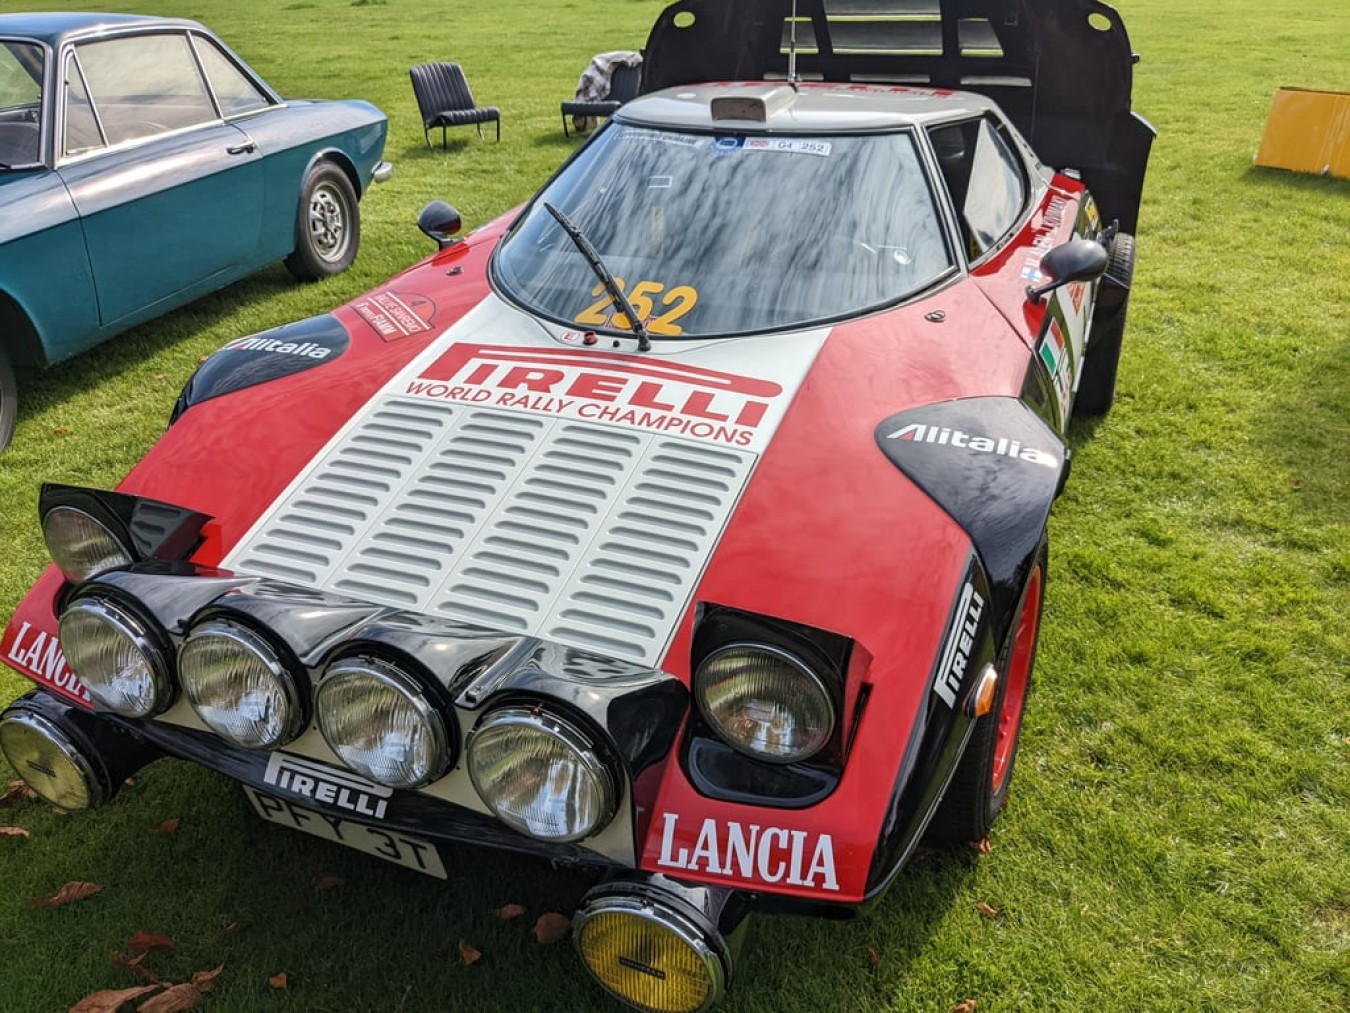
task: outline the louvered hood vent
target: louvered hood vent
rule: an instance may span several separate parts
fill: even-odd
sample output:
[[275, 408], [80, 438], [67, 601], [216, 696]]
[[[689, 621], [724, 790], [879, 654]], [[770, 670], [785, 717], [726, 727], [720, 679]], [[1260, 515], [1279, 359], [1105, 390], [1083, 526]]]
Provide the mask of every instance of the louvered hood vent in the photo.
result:
[[566, 418], [395, 396], [379, 398], [344, 436], [334, 443], [230, 556], [232, 568], [506, 631], [524, 633], [647, 664], [658, 665], [754, 464], [753, 452]]

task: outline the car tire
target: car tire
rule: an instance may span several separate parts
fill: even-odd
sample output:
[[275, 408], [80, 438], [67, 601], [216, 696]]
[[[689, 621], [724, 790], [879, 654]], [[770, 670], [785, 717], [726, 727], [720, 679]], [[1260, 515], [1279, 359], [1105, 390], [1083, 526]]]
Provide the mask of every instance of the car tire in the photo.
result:
[[295, 249], [285, 261], [285, 266], [299, 281], [313, 281], [340, 273], [348, 268], [356, 256], [360, 241], [359, 203], [354, 187], [344, 171], [332, 162], [319, 162], [310, 168], [302, 185], [295, 232]]
[[7, 354], [4, 348], [0, 345], [0, 450], [6, 449], [11, 440], [17, 417], [18, 394], [15, 376]]
[[1082, 373], [1074, 403], [1074, 414], [1079, 417], [1101, 417], [1109, 411], [1114, 401], [1119, 361], [1121, 353], [1135, 258], [1135, 241], [1133, 235], [1121, 233], [1114, 238], [1108, 268], [1100, 283]]
[[997, 667], [1001, 675], [991, 712], [978, 719], [965, 750], [926, 836], [930, 842], [940, 844], [963, 844], [983, 839], [1006, 804], [1019, 744], [1023, 718], [1033, 672], [1044, 596], [1047, 553], [1043, 542], [1027, 580], [1009, 640]]

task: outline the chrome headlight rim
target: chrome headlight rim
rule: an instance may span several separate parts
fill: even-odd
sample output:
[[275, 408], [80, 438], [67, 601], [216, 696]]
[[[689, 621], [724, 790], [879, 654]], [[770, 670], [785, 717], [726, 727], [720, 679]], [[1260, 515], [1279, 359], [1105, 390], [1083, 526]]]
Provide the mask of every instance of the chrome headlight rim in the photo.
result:
[[[375, 653], [359, 652], [340, 655], [326, 665], [315, 690], [314, 701], [315, 719], [324, 740], [345, 766], [362, 776], [390, 788], [405, 790], [421, 788], [438, 780], [452, 767], [456, 752], [450, 724], [428, 694], [427, 686], [399, 662]], [[347, 680], [366, 677], [383, 687], [397, 694], [412, 707], [432, 737], [432, 751], [436, 760], [421, 777], [393, 781], [381, 778], [361, 764], [354, 764], [345, 753], [346, 746], [333, 740], [326, 720], [327, 710], [323, 703], [324, 695], [334, 693], [333, 687]]]
[[[612, 822], [618, 811], [622, 780], [617, 773], [600, 736], [586, 733], [585, 725], [559, 712], [552, 704], [517, 702], [501, 703], [488, 709], [468, 735], [465, 747], [465, 763], [476, 794], [497, 819], [524, 836], [549, 843], [572, 843], [598, 834]], [[560, 742], [579, 762], [581, 768], [599, 784], [600, 813], [589, 825], [577, 832], [561, 836], [541, 836], [531, 831], [524, 821], [498, 807], [481, 781], [477, 765], [474, 761], [475, 747], [485, 733], [509, 725], [528, 728]]]
[[[95, 592], [75, 595], [64, 605], [59, 616], [57, 637], [63, 648], [66, 660], [99, 708], [123, 717], [138, 719], [149, 718], [164, 712], [173, 704], [177, 696], [177, 687], [173, 678], [172, 649], [155, 624], [145, 618], [137, 607], [101, 588]], [[133, 710], [116, 706], [103, 692], [103, 686], [78, 665], [71, 663], [73, 644], [78, 644], [80, 638], [71, 636], [65, 628], [69, 618], [77, 614], [91, 615], [103, 621], [128, 641], [144, 660], [150, 676], [152, 694], [150, 706]]]
[[[42, 513], [41, 521], [44, 543], [51, 558], [66, 579], [72, 583], [78, 584], [104, 573], [131, 565], [138, 559], [125, 533], [120, 533], [107, 520], [86, 509], [70, 504], [56, 504]], [[112, 551], [103, 551], [103, 565], [88, 563], [80, 566], [69, 544], [69, 539], [77, 534], [80, 525], [89, 526], [86, 535], [100, 533], [106, 537]], [[72, 524], [77, 527], [72, 531], [61, 532], [56, 526], [61, 524]]]
[[[113, 794], [106, 772], [98, 770], [80, 746], [85, 745], [73, 737], [68, 730], [42, 713], [16, 706], [0, 713], [0, 733], [7, 727], [18, 728], [21, 734], [33, 736], [49, 745], [74, 771], [84, 791], [83, 804], [73, 804], [70, 799], [50, 797], [42, 788], [25, 777], [15, 756], [11, 756], [8, 750], [0, 748], [0, 752], [29, 787], [50, 805], [69, 811], [83, 811], [98, 808], [107, 802]], [[0, 742], [8, 737], [0, 734]]]
[[601, 987], [621, 1001], [631, 1004], [632, 1000], [621, 995], [607, 983], [593, 967], [583, 948], [586, 927], [598, 917], [604, 915], [629, 916], [658, 927], [668, 932], [695, 954], [707, 973], [709, 981], [709, 993], [703, 1003], [688, 1013], [701, 1013], [714, 1007], [725, 994], [728, 977], [726, 955], [718, 950], [698, 923], [670, 905], [643, 895], [627, 894], [612, 894], [585, 901], [573, 919], [573, 944], [583, 965]]
[[[738, 640], [720, 646], [709, 652], [700, 660], [691, 680], [692, 694], [701, 717], [718, 739], [739, 753], [753, 759], [777, 766], [785, 766], [808, 761], [824, 752], [834, 738], [839, 719], [839, 705], [826, 680], [806, 660], [789, 650], [773, 644], [750, 640]], [[811, 748], [797, 750], [787, 755], [774, 755], [753, 749], [730, 733], [712, 712], [707, 699], [707, 671], [710, 664], [727, 654], [755, 652], [772, 657], [794, 669], [820, 697], [828, 713], [827, 726]]]
[[[300, 668], [277, 643], [260, 631], [232, 616], [213, 614], [198, 619], [189, 627], [177, 650], [178, 675], [183, 694], [194, 713], [214, 734], [234, 745], [252, 751], [270, 751], [288, 744], [300, 735], [308, 724], [307, 693], [302, 691], [302, 682], [298, 674]], [[210, 703], [198, 695], [202, 687], [191, 677], [196, 667], [185, 661], [185, 655], [207, 636], [231, 642], [260, 662], [281, 690], [288, 713], [277, 734], [251, 742], [245, 741], [219, 725], [201, 710]]]

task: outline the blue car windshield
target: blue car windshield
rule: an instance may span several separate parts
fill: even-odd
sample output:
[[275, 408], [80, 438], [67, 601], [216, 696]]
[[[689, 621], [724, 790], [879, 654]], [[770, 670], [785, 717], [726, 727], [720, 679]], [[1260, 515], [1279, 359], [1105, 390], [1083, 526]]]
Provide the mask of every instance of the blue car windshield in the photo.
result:
[[919, 294], [949, 273], [955, 264], [912, 132], [845, 136], [696, 134], [613, 123], [563, 169], [514, 226], [493, 257], [493, 279], [505, 296], [529, 311], [556, 322], [595, 330], [626, 331], [628, 320], [614, 304], [581, 253], [543, 204], [554, 204], [590, 240], [654, 338], [726, 336], [799, 327], [860, 313]]
[[0, 167], [30, 165], [38, 161], [42, 95], [43, 49], [35, 43], [11, 40], [0, 40]]

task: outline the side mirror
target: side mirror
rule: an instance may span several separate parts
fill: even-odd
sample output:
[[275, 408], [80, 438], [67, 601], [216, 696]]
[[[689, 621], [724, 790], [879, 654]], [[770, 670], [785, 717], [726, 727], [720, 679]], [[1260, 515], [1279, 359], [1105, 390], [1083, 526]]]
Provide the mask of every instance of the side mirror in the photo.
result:
[[461, 228], [462, 224], [461, 216], [453, 206], [441, 200], [436, 200], [427, 204], [418, 215], [417, 222], [418, 227], [422, 232], [435, 241], [440, 249], [445, 249], [460, 241], [452, 238]]
[[1068, 283], [1088, 281], [1100, 277], [1106, 270], [1109, 264], [1109, 256], [1105, 248], [1096, 241], [1079, 237], [1048, 251], [1040, 262], [1040, 271], [1049, 277], [1049, 282], [1039, 287], [1028, 286], [1026, 290], [1027, 299], [1034, 305], [1038, 305], [1046, 294]]

